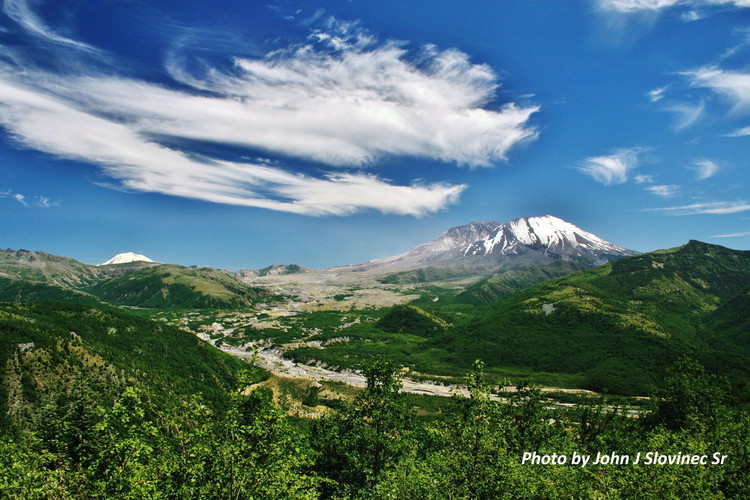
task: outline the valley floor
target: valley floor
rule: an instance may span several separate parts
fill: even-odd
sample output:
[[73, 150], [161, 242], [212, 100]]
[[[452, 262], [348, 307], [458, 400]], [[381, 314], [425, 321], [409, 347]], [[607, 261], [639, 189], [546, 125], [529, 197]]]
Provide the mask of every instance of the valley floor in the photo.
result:
[[[348, 370], [335, 371], [322, 366], [299, 363], [283, 357], [284, 349], [277, 347], [249, 352], [238, 348], [225, 347], [220, 350], [239, 358], [250, 360], [256, 365], [278, 376], [299, 379], [307, 386], [318, 384], [323, 381], [337, 382], [360, 388], [366, 387], [366, 378], [360, 371]], [[470, 393], [465, 385], [425, 380], [415, 380], [406, 375], [401, 380], [401, 392], [426, 396], [451, 397], [458, 395], [469, 397]], [[577, 399], [592, 401], [603, 398], [602, 394], [587, 390], [556, 387], [540, 387], [541, 393], [547, 397], [547, 408], [573, 408], [577, 403], [559, 401], [554, 398], [562, 395]], [[503, 402], [507, 401], [509, 395], [517, 392], [517, 388], [512, 386], [502, 387], [501, 392], [493, 394], [490, 399]], [[638, 416], [641, 410], [640, 405], [617, 405], [620, 411], [630, 416]], [[648, 397], [633, 398], [633, 402], [643, 403]], [[606, 405], [610, 409], [614, 409], [614, 405]]]

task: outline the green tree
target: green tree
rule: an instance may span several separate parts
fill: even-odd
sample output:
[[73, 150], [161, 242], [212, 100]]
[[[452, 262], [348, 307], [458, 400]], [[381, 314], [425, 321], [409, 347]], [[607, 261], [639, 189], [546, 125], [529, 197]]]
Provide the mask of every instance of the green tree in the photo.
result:
[[102, 411], [102, 415], [95, 427], [98, 456], [92, 465], [94, 472], [94, 488], [99, 494], [115, 498], [158, 498], [163, 496], [163, 488], [160, 483], [162, 476], [158, 468], [158, 462], [164, 449], [158, 413], [154, 411], [145, 393], [141, 390], [129, 387], [120, 397], [111, 408]]
[[313, 426], [313, 446], [318, 452], [315, 468], [329, 480], [323, 494], [328, 495], [337, 489], [344, 491], [358, 491], [376, 484], [384, 471], [395, 464], [412, 443], [408, 441], [409, 433], [414, 416], [400, 393], [402, 382], [393, 363], [384, 359], [377, 359], [363, 370], [367, 381], [366, 388], [357, 396], [352, 404], [345, 405], [340, 411], [322, 419]]
[[659, 388], [652, 399], [652, 406], [653, 410], [647, 421], [650, 425], [661, 425], [674, 430], [702, 430], [714, 428], [725, 414], [729, 391], [727, 382], [723, 379], [706, 374], [704, 368], [696, 361], [689, 358], [681, 358], [668, 370], [663, 383]]
[[309, 451], [303, 444], [303, 440], [291, 427], [285, 414], [274, 404], [270, 390], [255, 389], [248, 396], [237, 394], [233, 396], [231, 407], [218, 428], [218, 441], [212, 452], [215, 459], [210, 497], [231, 499], [248, 498], [278, 499], [287, 498], [314, 498], [317, 484], [316, 477], [306, 472], [309, 468]]

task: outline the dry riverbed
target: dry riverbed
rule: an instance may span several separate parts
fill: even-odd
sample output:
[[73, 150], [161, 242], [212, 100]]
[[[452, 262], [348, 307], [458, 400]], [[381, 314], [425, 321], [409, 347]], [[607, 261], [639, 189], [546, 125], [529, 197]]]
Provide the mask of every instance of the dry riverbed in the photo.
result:
[[[349, 370], [337, 371], [318, 366], [298, 363], [283, 357], [283, 350], [279, 348], [260, 349], [253, 352], [233, 348], [223, 347], [224, 352], [241, 358], [253, 360], [255, 364], [271, 372], [276, 375], [307, 380], [313, 382], [330, 381], [343, 383], [360, 388], [366, 386], [366, 378], [358, 372]], [[449, 397], [459, 394], [465, 396], [469, 395], [467, 387], [427, 381], [416, 381], [407, 377], [402, 378], [402, 392], [433, 396]], [[562, 393], [585, 397], [597, 398], [599, 394], [587, 390], [550, 387], [544, 387], [540, 390], [544, 393]], [[573, 403], [554, 402], [550, 401], [549, 406], [556, 408], [566, 408], [575, 407]], [[636, 416], [640, 413], [638, 407], [628, 407], [624, 409], [629, 416]], [[507, 398], [497, 394], [490, 396], [494, 400], [503, 401]], [[501, 391], [508, 394], [515, 392], [515, 388], [507, 387]], [[613, 410], [613, 406], [608, 409]]]

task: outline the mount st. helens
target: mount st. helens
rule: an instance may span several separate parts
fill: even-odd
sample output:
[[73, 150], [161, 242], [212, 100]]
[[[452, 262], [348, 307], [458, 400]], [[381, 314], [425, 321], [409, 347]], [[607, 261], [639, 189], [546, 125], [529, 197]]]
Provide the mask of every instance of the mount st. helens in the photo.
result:
[[[570, 262], [575, 265], [557, 265], [549, 267], [544, 279], [559, 276], [639, 253], [615, 245], [570, 223], [550, 215], [540, 217], [524, 217], [506, 223], [488, 222], [473, 222], [464, 226], [453, 227], [433, 240], [397, 256], [371, 261], [354, 267], [358, 270], [365, 270], [387, 274], [382, 280], [386, 283], [415, 283], [470, 276], [484, 276], [505, 271], [538, 268], [560, 261]], [[528, 284], [539, 282], [532, 277]]]
[[499, 225], [486, 237], [478, 240], [460, 250], [460, 256], [520, 255], [532, 252], [548, 256], [556, 260], [567, 260], [588, 259], [600, 265], [611, 260], [638, 253], [617, 246], [581, 229], [574, 225], [551, 215], [541, 217], [521, 218]]

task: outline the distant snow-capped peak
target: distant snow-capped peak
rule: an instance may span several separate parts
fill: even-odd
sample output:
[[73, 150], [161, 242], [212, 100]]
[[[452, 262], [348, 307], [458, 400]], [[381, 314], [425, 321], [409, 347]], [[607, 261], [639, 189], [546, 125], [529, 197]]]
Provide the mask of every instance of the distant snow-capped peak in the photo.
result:
[[541, 217], [524, 217], [500, 225], [486, 238], [469, 244], [461, 250], [461, 255], [468, 256], [474, 256], [496, 254], [510, 255], [517, 254], [529, 248], [533, 248], [548, 254], [565, 255], [584, 253], [603, 253], [619, 255], [631, 255], [635, 252], [619, 247], [554, 216], [548, 215]]
[[131, 252], [127, 252], [118, 254], [113, 257], [100, 265], [102, 266], [107, 265], [117, 264], [121, 264], [133, 262], [156, 262], [151, 259], [143, 255]]

